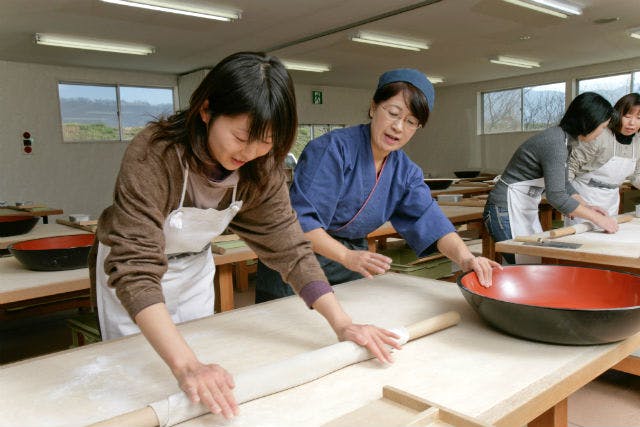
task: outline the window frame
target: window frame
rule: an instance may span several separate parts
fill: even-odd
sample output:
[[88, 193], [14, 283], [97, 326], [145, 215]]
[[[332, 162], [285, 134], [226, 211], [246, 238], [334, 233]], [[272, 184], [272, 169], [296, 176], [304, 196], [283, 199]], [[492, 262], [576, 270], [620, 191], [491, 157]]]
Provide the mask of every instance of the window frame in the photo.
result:
[[[113, 83], [105, 83], [81, 81], [76, 81], [58, 80], [56, 84], [58, 103], [58, 115], [60, 122], [61, 142], [67, 144], [104, 143], [129, 143], [132, 139], [123, 139], [124, 131], [122, 125], [122, 113], [120, 89], [124, 87], [129, 88], [152, 89], [165, 89], [171, 91], [171, 99], [173, 112], [177, 112], [177, 88], [175, 85], [171, 86], [157, 85], [144, 85]], [[97, 86], [115, 88], [116, 113], [118, 128], [118, 139], [90, 140], [74, 140], [76, 141], [65, 140], [64, 129], [64, 121], [62, 115], [62, 107], [60, 95], [60, 85], [89, 86]]]
[[[638, 89], [640, 90], [640, 70], [630, 70], [625, 72], [611, 73], [599, 75], [592, 76], [578, 79], [575, 80], [575, 96], [585, 92], [580, 92], [580, 82], [590, 80], [603, 79], [611, 77], [615, 77], [629, 75], [629, 86], [627, 90], [623, 96], [630, 93], [634, 91], [634, 85], [638, 85]], [[635, 82], [636, 74], [638, 77], [639, 82]], [[611, 104], [614, 105], [616, 101]], [[594, 92], [598, 93], [597, 91]]]
[[[479, 114], [478, 116], [480, 124], [478, 127], [479, 135], [498, 135], [512, 133], [526, 133], [539, 131], [542, 129], [533, 129], [525, 130], [525, 97], [524, 90], [539, 87], [563, 84], [564, 86], [563, 99], [563, 112], [566, 108], [567, 104], [566, 94], [567, 94], [568, 85], [566, 81], [556, 81], [550, 82], [505, 88], [483, 91], [479, 91]], [[509, 91], [518, 91], [520, 96], [519, 103], [520, 112], [519, 129], [502, 131], [490, 132], [486, 132], [485, 111], [485, 95], [501, 92], [506, 92]]]

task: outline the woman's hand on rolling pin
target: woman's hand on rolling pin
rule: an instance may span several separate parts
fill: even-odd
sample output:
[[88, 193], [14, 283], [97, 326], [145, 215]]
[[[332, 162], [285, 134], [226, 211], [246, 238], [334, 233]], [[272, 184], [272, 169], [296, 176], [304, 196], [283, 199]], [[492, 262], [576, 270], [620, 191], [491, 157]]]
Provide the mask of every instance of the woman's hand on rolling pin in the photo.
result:
[[392, 260], [384, 255], [364, 250], [348, 250], [343, 265], [347, 268], [363, 275], [364, 277], [369, 278], [375, 275], [382, 274], [389, 270]]
[[502, 270], [502, 266], [498, 263], [487, 258], [479, 256], [466, 259], [460, 266], [464, 272], [474, 270], [482, 286], [489, 287], [492, 285], [492, 270], [495, 268]]
[[378, 360], [384, 363], [393, 363], [393, 359], [391, 355], [390, 347], [400, 350], [401, 346], [395, 340], [400, 337], [392, 332], [382, 328], [377, 327], [373, 325], [363, 325], [350, 323], [351, 324], [339, 329], [337, 332], [338, 338], [342, 341], [348, 340], [354, 342], [359, 345], [367, 348]]
[[608, 233], [615, 233], [619, 230], [619, 226], [616, 218], [606, 215], [596, 215], [593, 221], [596, 225], [603, 229]]
[[223, 416], [228, 419], [232, 418], [239, 413], [238, 407], [233, 394], [233, 389], [235, 386], [232, 376], [223, 368], [216, 364], [203, 364], [196, 360], [195, 362], [185, 367], [174, 372], [180, 387], [193, 403], [201, 402], [214, 414], [222, 413]]

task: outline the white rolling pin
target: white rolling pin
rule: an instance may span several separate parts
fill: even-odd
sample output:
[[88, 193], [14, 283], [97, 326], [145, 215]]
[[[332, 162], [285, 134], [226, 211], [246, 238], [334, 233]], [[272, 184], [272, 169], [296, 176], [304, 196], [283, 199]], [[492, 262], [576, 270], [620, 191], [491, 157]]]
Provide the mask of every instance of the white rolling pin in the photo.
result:
[[[349, 341], [345, 341], [265, 366], [236, 375], [234, 394], [238, 404], [249, 401], [304, 384], [348, 366], [374, 357], [367, 349]], [[143, 408], [90, 425], [89, 427], [144, 427], [171, 426], [199, 416], [208, 413], [209, 409], [201, 404], [193, 404], [182, 391]], [[391, 330], [401, 337], [398, 342], [402, 344], [455, 325], [460, 322], [460, 316], [457, 312], [451, 311], [408, 326]]]
[[[550, 231], [550, 237], [554, 238], [561, 237], [574, 234], [578, 234], [594, 230], [595, 226], [590, 222], [584, 222], [573, 226], [560, 228], [556, 229]], [[626, 215], [620, 215], [615, 217], [618, 223], [623, 223], [631, 221], [633, 217]]]

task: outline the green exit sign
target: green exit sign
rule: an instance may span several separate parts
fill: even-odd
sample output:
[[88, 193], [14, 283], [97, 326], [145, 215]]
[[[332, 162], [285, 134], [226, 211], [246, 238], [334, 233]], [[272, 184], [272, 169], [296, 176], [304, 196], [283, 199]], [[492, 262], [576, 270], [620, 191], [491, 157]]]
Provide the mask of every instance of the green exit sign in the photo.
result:
[[312, 103], [315, 104], [322, 104], [323, 102], [322, 95], [322, 91], [314, 91], [316, 90], [312, 91]]

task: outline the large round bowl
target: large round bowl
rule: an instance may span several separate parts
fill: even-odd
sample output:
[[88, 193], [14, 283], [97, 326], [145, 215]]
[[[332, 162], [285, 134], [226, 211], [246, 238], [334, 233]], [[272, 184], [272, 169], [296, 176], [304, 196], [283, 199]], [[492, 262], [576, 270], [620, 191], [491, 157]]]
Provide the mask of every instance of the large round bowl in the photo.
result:
[[25, 234], [32, 230], [39, 220], [40, 217], [28, 215], [4, 215], [0, 217], [0, 237], [4, 237]]
[[464, 179], [475, 178], [479, 176], [481, 171], [477, 170], [479, 171], [454, 171], [454, 173], [456, 177]]
[[491, 287], [485, 288], [479, 282], [475, 272], [469, 272], [458, 278], [458, 285], [467, 301], [484, 320], [497, 329], [512, 335], [532, 340], [559, 344], [582, 345], [602, 344], [622, 340], [640, 331], [640, 276], [602, 269], [566, 266], [536, 265], [507, 266], [501, 271], [494, 270]]
[[89, 251], [96, 237], [92, 234], [78, 234], [76, 235], [51, 237], [29, 240], [16, 243], [9, 246], [9, 251], [27, 268], [31, 270], [44, 271], [73, 270], [71, 269], [87, 268]]
[[452, 179], [446, 179], [430, 178], [426, 178], [428, 179], [424, 179], [425, 184], [429, 185], [430, 190], [442, 190], [447, 188], [456, 180]]

